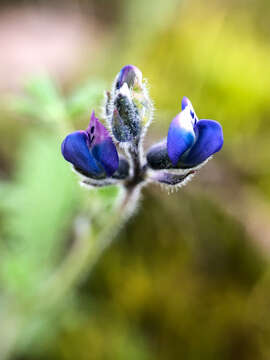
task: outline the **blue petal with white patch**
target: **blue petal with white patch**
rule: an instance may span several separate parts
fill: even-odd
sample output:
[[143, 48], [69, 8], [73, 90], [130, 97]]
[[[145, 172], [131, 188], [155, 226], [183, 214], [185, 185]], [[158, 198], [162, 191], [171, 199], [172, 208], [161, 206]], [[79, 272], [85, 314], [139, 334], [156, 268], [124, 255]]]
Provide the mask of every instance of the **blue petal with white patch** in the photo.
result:
[[167, 138], [152, 146], [147, 153], [147, 162], [150, 167], [155, 170], [176, 169], [187, 169], [196, 167], [200, 165], [212, 155], [220, 150], [223, 145], [223, 133], [221, 125], [217, 122], [212, 120], [199, 120], [191, 103], [187, 97], [184, 97], [181, 104], [182, 110], [172, 121], [169, 127]]
[[198, 165], [203, 162], [212, 155], [220, 150], [223, 145], [223, 134], [221, 125], [217, 122], [212, 120], [198, 120], [197, 116], [190, 101], [186, 96], [182, 100], [182, 111], [172, 121], [169, 128], [167, 140], [167, 150], [169, 159], [175, 167], [181, 167], [181, 163], [185, 167], [193, 167]]

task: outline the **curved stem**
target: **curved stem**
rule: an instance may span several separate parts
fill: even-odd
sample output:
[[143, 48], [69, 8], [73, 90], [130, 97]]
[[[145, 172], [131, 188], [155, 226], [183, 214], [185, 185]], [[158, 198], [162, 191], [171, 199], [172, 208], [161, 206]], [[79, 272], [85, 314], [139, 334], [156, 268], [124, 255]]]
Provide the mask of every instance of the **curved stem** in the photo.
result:
[[[144, 178], [145, 176], [145, 170], [142, 164], [140, 140], [135, 140], [130, 146], [127, 151], [132, 165], [132, 172], [131, 176], [124, 184], [124, 194], [121, 203], [101, 232], [92, 234], [91, 242], [89, 239], [89, 232], [75, 242], [69, 254], [57, 271], [42, 288], [39, 294], [39, 308], [53, 304], [65, 294], [81, 277], [83, 273], [90, 272], [103, 252], [112, 242], [117, 232], [128, 218], [134, 211], [138, 202], [142, 186], [146, 183]], [[45, 299], [46, 303], [42, 300]]]
[[[39, 308], [53, 304], [67, 293], [69, 289], [77, 283], [85, 273], [89, 274], [105, 249], [111, 244], [120, 228], [127, 219], [129, 212], [128, 208], [130, 204], [129, 200], [131, 195], [129, 192], [126, 192], [117, 210], [113, 214], [110, 220], [101, 233], [92, 233], [91, 240], [89, 237], [89, 232], [77, 240], [72, 247], [69, 254], [56, 272], [48, 281], [46, 285], [42, 287], [41, 291], [38, 296], [39, 298]], [[43, 303], [42, 299], [43, 299], [47, 302]]]
[[31, 303], [28, 307], [29, 311], [24, 311], [24, 315], [19, 324], [17, 324], [16, 331], [13, 328], [13, 336], [4, 348], [0, 348], [1, 359], [7, 359], [16, 352], [16, 342], [20, 337], [31, 318], [42, 315], [46, 315], [49, 309], [57, 304], [70, 290], [70, 289], [78, 284], [84, 274], [89, 274], [102, 254], [105, 249], [112, 243], [115, 238], [117, 233], [132, 213], [138, 201], [141, 187], [137, 186], [126, 190], [117, 209], [113, 214], [110, 220], [103, 229], [101, 233], [93, 233], [90, 240], [89, 231], [77, 239], [71, 249], [67, 256], [60, 266], [48, 281], [40, 289], [36, 295], [31, 299]]
[[146, 170], [144, 165], [143, 167], [142, 150], [142, 146], [139, 139], [138, 138], [131, 142], [130, 144], [126, 151], [131, 163], [131, 169], [132, 173], [130, 178], [125, 182], [125, 186], [127, 190], [132, 189], [138, 185], [145, 181], [145, 176]]

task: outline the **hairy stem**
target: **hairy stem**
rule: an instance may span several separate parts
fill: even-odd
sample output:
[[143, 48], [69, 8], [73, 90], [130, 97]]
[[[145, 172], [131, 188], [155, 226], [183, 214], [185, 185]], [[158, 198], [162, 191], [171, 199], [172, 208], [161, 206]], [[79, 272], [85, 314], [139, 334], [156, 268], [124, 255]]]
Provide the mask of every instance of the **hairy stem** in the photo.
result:
[[131, 165], [131, 170], [132, 172], [130, 177], [125, 183], [125, 187], [128, 191], [132, 191], [145, 180], [145, 168], [142, 163], [142, 147], [139, 139], [135, 139], [133, 142], [132, 141], [126, 151], [130, 161]]

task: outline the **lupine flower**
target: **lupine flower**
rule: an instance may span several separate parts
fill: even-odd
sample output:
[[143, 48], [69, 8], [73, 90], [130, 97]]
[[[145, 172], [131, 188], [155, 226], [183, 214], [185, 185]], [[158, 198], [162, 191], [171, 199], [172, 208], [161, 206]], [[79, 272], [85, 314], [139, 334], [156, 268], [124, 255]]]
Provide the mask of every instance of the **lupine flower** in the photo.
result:
[[211, 156], [222, 148], [223, 142], [223, 137], [222, 128], [218, 122], [211, 120], [198, 120], [191, 103], [185, 96], [182, 101], [182, 110], [172, 121], [169, 128], [167, 139], [164, 140], [150, 148], [147, 155], [148, 164], [154, 169], [187, 169], [195, 167], [201, 164]]
[[96, 117], [93, 111], [88, 128], [85, 130], [76, 131], [68, 135], [64, 140], [62, 144], [62, 153], [65, 159], [71, 163], [77, 171], [88, 177], [96, 179], [101, 179], [106, 177], [110, 177], [117, 171], [119, 164], [119, 160], [116, 148], [108, 131]]
[[[147, 88], [142, 78], [142, 74], [139, 69], [131, 65], [124, 66], [114, 80], [111, 91], [106, 91], [106, 99], [103, 112], [107, 122], [111, 136], [107, 130], [92, 113], [90, 123], [87, 129], [73, 132], [66, 137], [62, 144], [62, 153], [65, 159], [70, 162], [79, 173], [84, 176], [81, 182], [84, 185], [99, 187], [118, 185], [124, 190], [119, 195], [119, 203], [112, 218], [109, 228], [114, 234], [116, 225], [121, 224], [122, 219], [127, 219], [135, 210], [143, 187], [151, 182], [157, 183], [165, 186], [172, 190], [185, 184], [197, 172], [197, 168], [203, 164], [209, 157], [220, 150], [223, 144], [223, 134], [220, 124], [211, 120], [198, 120], [191, 103], [185, 96], [182, 101], [182, 110], [172, 121], [169, 128], [167, 138], [151, 147], [145, 158], [143, 146], [143, 138], [151, 121], [153, 112], [153, 106], [148, 94]], [[110, 241], [102, 241], [94, 253], [94, 257], [110, 243]], [[125, 152], [127, 157], [119, 156], [113, 141], [120, 145]], [[111, 236], [106, 229], [109, 240]], [[115, 219], [119, 219], [119, 224]], [[102, 240], [107, 240], [107, 236]]]
[[[206, 161], [210, 157], [221, 149], [223, 144], [222, 126], [217, 122], [212, 120], [199, 120], [188, 98], [184, 97], [181, 106], [181, 111], [172, 121], [169, 127], [167, 137], [150, 148], [146, 155], [146, 162], [142, 144], [142, 140], [151, 121], [153, 112], [153, 106], [147, 90], [146, 83], [142, 78], [142, 73], [138, 68], [132, 65], [124, 66], [114, 80], [111, 91], [106, 91], [106, 101], [104, 105], [104, 112], [109, 129], [109, 132], [95, 116], [93, 111], [88, 129], [74, 132], [68, 135], [62, 143], [62, 153], [65, 159], [73, 164], [74, 169], [85, 177], [81, 183], [93, 186], [104, 186], [120, 184], [128, 190], [128, 194], [140, 192], [141, 187], [150, 181], [174, 187], [180, 186], [186, 183]], [[114, 141], [125, 150], [127, 158], [118, 155]]]

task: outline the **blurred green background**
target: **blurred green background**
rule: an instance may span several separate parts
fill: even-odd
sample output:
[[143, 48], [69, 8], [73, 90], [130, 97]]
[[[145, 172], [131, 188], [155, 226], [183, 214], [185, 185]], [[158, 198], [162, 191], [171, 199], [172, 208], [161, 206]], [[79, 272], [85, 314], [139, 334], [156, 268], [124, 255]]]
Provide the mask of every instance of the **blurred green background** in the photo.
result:
[[[270, 26], [270, 2], [266, 0], [253, 1], [207, 0], [136, 0], [0, 1], [0, 349], [0, 360], [116, 360], [223, 359], [268, 360], [270, 356], [270, 279], [269, 264], [270, 242]], [[172, 194], [154, 184], [143, 190], [143, 197], [136, 215], [119, 231], [113, 244], [103, 254], [96, 265], [83, 266], [87, 249], [100, 239], [115, 210], [119, 193], [115, 187], [95, 192], [83, 189], [60, 153], [60, 142], [71, 129], [85, 129], [92, 107], [99, 113], [104, 90], [109, 89], [112, 81], [122, 66], [130, 63], [138, 66], [148, 80], [150, 93], [156, 106], [155, 119], [145, 139], [145, 148], [166, 134], [170, 121], [179, 110], [181, 98], [185, 95], [190, 98], [200, 118], [211, 118], [221, 122], [224, 132], [224, 147], [187, 186]]]

